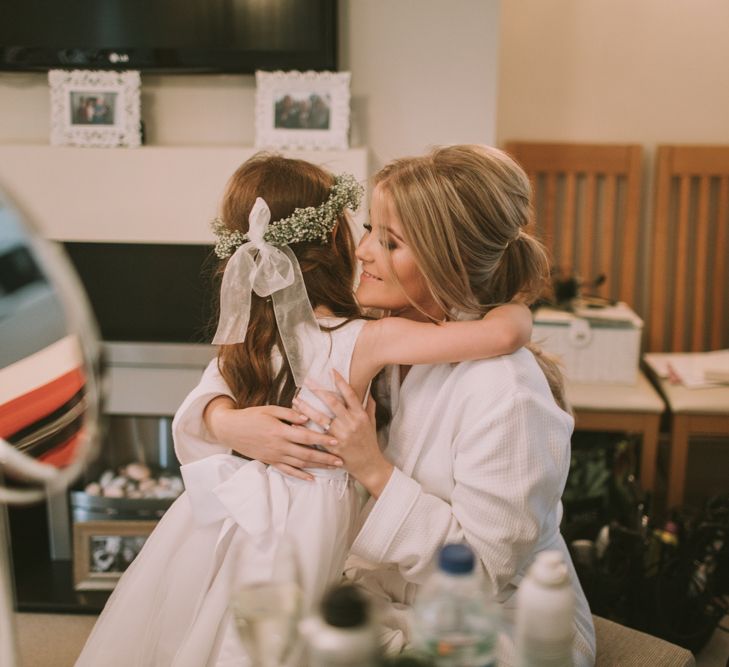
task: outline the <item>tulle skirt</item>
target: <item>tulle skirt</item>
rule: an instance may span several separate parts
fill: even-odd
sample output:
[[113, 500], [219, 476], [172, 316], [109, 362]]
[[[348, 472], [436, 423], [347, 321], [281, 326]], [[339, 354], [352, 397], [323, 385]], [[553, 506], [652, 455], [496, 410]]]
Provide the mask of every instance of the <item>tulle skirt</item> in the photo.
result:
[[77, 662], [75, 667], [244, 667], [250, 663], [234, 631], [229, 608], [232, 583], [241, 568], [257, 566], [237, 559], [238, 549], [245, 541], [255, 540], [261, 549], [262, 563], [274, 553], [281, 535], [286, 535], [298, 557], [303, 612], [311, 611], [328, 586], [341, 579], [344, 562], [354, 536], [353, 529], [360, 502], [354, 484], [343, 471], [309, 470], [316, 476], [313, 482], [292, 478], [260, 463], [226, 455], [216, 455], [181, 467], [186, 489], [165, 514], [148, 539], [139, 555], [121, 578], [97, 622]]

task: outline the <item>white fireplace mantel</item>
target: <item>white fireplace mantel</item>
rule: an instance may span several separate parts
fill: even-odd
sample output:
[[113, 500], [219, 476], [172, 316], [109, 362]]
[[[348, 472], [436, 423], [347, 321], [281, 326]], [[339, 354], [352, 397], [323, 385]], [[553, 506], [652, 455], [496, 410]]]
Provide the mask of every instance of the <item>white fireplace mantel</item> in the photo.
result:
[[[208, 223], [215, 216], [227, 180], [240, 164], [258, 151], [249, 147], [185, 147], [147, 146], [135, 149], [117, 148], [112, 149], [5, 144], [0, 146], [0, 186], [46, 237], [59, 240], [115, 242], [174, 243], [211, 243], [212, 238]], [[283, 155], [307, 160], [321, 165], [334, 172], [348, 171], [366, 186], [369, 175], [365, 147], [341, 151], [283, 151]], [[360, 220], [366, 206], [362, 206], [358, 216]]]

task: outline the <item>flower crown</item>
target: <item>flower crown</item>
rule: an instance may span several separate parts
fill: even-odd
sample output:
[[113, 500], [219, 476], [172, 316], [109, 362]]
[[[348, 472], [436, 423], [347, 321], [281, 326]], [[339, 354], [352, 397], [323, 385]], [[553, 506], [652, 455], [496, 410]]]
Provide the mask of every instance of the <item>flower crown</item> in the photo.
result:
[[[337, 176], [326, 201], [316, 207], [296, 208], [290, 216], [271, 223], [267, 227], [263, 235], [264, 241], [274, 246], [283, 246], [298, 242], [319, 240], [323, 244], [336, 225], [337, 219], [345, 208], [356, 211], [364, 193], [363, 188], [350, 173]], [[232, 255], [237, 248], [249, 239], [247, 234], [243, 234], [238, 230], [230, 231], [221, 218], [217, 217], [210, 223], [214, 233], [218, 239], [214, 249], [218, 258], [224, 259]]]

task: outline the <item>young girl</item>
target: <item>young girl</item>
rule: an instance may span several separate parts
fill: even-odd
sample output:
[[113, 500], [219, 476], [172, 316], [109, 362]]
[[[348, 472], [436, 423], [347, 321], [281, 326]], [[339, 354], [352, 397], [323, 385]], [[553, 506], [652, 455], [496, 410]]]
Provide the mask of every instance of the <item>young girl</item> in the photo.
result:
[[[356, 260], [346, 209], [356, 210], [362, 191], [351, 176], [334, 176], [307, 162], [260, 154], [243, 164], [231, 178], [223, 201], [222, 216], [213, 223], [219, 240], [215, 251], [223, 260], [219, 327], [213, 342], [221, 345], [217, 367], [238, 406], [291, 405], [298, 388], [309, 403], [318, 401], [308, 386], [334, 388], [332, 370], [350, 382], [360, 401], [365, 402], [371, 380], [385, 365], [454, 362], [513, 352], [529, 340], [532, 319], [526, 307], [515, 303], [493, 308], [481, 321], [436, 323], [423, 312], [422, 322], [398, 318], [363, 320], [353, 296]], [[294, 547], [299, 560], [304, 614], [312, 608], [328, 585], [338, 580], [353, 536], [353, 522], [359, 509], [358, 494], [345, 469], [309, 468], [310, 481], [292, 477], [262, 463], [227, 454], [215, 454], [181, 467], [187, 491], [169, 509], [115, 589], [77, 663], [77, 667], [249, 665], [231, 623], [228, 610], [231, 577], [240, 565], [234, 557], [240, 544], [256, 545], [256, 568], [273, 563], [282, 534]], [[336, 448], [337, 443], [328, 433], [333, 420], [316, 426], [319, 446]], [[423, 296], [402, 286], [408, 300], [417, 304]], [[387, 276], [367, 273], [362, 280], [383, 281]]]

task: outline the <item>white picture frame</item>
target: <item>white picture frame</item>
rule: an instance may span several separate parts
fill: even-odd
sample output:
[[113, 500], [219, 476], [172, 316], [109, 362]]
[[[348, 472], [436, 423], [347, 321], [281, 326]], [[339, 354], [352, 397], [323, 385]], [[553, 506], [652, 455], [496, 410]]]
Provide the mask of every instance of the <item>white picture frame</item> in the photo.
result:
[[255, 147], [260, 148], [271, 148], [312, 150], [343, 150], [348, 148], [350, 113], [350, 87], [351, 73], [347, 72], [280, 71], [272, 72], [257, 71], [256, 77], [255, 130]]
[[51, 98], [51, 145], [58, 145], [98, 147], [137, 147], [141, 145], [140, 96], [141, 79], [138, 71], [50, 70], [48, 76]]
[[122, 575], [140, 552], [144, 544], [156, 525], [156, 520], [98, 520], [75, 523], [73, 529], [73, 555], [74, 587], [76, 591], [97, 590], [113, 590]]

